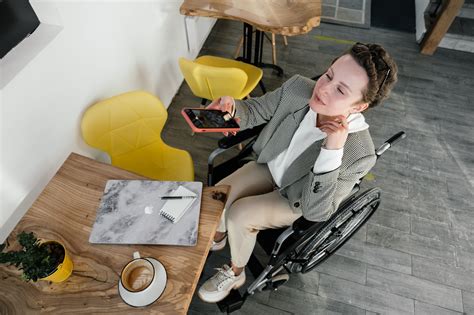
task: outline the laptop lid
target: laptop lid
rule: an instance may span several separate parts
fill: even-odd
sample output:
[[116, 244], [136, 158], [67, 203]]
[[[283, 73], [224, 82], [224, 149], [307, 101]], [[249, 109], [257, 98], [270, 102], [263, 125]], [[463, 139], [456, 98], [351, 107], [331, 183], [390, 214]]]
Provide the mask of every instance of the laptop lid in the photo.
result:
[[[89, 239], [89, 243], [100, 244], [128, 244], [171, 245], [194, 246], [197, 241], [202, 189], [202, 182], [184, 182], [137, 180], [108, 180], [97, 211], [96, 219]], [[160, 215], [160, 211], [168, 200], [162, 200], [160, 196], [168, 196], [173, 194], [181, 185], [197, 195], [196, 199], [189, 207], [176, 224]]]

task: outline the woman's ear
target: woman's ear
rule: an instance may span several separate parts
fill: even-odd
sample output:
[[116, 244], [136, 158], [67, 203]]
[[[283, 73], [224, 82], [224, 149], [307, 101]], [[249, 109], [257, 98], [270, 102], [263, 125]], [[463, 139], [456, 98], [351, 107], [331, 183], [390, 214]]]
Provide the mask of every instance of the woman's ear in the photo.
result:
[[353, 105], [351, 109], [351, 113], [355, 113], [362, 112], [368, 108], [369, 106], [369, 104], [367, 103], [358, 103], [354, 105]]

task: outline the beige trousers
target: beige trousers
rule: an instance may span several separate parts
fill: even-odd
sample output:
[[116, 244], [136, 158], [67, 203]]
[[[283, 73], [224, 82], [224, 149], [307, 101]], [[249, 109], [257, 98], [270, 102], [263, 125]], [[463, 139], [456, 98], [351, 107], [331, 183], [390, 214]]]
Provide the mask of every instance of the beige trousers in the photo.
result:
[[222, 232], [227, 232], [233, 266], [244, 267], [247, 263], [253, 251], [255, 245], [257, 234], [260, 230], [271, 228], [278, 228], [291, 225], [301, 214], [294, 213], [289, 204], [288, 200], [281, 196], [275, 187], [271, 174], [266, 164], [258, 164], [252, 161], [220, 181], [217, 185], [230, 185], [231, 187], [224, 209], [220, 224], [217, 231]]

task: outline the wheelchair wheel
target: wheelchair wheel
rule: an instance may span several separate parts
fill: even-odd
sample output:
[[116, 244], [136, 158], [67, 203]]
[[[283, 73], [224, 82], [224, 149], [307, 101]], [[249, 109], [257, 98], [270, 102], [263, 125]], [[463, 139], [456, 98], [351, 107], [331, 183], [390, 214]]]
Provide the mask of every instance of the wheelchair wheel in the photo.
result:
[[295, 265], [294, 268], [303, 273], [310, 271], [325, 260], [347, 241], [370, 217], [378, 207], [380, 203], [380, 188], [373, 188], [354, 198], [340, 209], [328, 222], [303, 248], [298, 255], [298, 260], [305, 260], [305, 262]]

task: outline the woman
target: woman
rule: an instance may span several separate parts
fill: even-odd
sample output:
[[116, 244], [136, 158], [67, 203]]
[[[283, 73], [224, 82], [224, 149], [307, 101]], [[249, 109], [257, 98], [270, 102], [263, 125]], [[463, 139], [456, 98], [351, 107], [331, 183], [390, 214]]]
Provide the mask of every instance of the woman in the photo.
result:
[[211, 250], [223, 249], [228, 238], [231, 255], [231, 263], [222, 267], [199, 288], [198, 296], [206, 302], [217, 302], [226, 297], [232, 289], [242, 286], [245, 282], [245, 267], [253, 251], [258, 230], [289, 226], [302, 215], [310, 221], [323, 221], [327, 220], [361, 177], [367, 174], [376, 161], [375, 150], [362, 112], [377, 105], [388, 96], [397, 79], [397, 65], [380, 45], [357, 43], [346, 53], [335, 59], [330, 67], [316, 82], [298, 75], [294, 76], [277, 89], [260, 97], [241, 101], [223, 96], [208, 107], [234, 114], [242, 130], [267, 123], [253, 146], [258, 160], [248, 163], [221, 181], [216, 185], [230, 185], [231, 189], [224, 210]]

